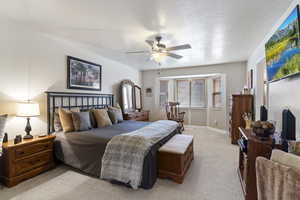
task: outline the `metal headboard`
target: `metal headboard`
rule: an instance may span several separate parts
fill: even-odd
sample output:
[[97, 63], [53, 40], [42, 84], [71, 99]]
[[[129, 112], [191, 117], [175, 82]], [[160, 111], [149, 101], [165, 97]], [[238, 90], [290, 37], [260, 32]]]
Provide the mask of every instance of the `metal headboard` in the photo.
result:
[[69, 109], [70, 110], [73, 108], [80, 108], [81, 110], [95, 108], [104, 108], [109, 106], [113, 106], [114, 98], [115, 97], [111, 94], [106, 94], [84, 93], [80, 93], [58, 92], [47, 92], [49, 91], [45, 92], [47, 95], [47, 118], [48, 134], [54, 132], [54, 115], [55, 111], [59, 108]]

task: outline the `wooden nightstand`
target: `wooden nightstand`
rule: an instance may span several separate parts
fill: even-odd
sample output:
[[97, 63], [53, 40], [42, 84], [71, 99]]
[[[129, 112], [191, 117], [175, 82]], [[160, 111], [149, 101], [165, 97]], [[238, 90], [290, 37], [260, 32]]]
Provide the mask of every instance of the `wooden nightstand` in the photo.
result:
[[27, 179], [35, 176], [41, 173], [54, 167], [55, 166], [53, 156], [53, 142], [56, 136], [52, 135], [40, 138], [35, 136], [34, 139], [24, 140], [20, 143], [16, 144], [11, 140], [3, 144], [3, 154], [0, 158], [0, 179], [7, 187], [11, 187]]

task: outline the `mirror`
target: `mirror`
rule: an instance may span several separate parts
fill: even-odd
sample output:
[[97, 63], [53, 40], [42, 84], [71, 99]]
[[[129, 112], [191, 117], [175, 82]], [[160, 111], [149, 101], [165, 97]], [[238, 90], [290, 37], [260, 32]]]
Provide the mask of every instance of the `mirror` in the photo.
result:
[[139, 86], [135, 85], [134, 87], [135, 103], [135, 109], [141, 111], [142, 109], [142, 99], [141, 99], [142, 97], [141, 92], [141, 88]]
[[124, 80], [123, 82], [122, 80], [120, 87], [121, 97], [120, 99], [121, 107], [123, 111], [123, 113], [133, 112], [137, 110], [140, 111], [142, 110], [142, 99], [141, 88], [133, 83], [132, 81], [128, 80]]
[[124, 113], [135, 111], [135, 105], [134, 100], [135, 102], [134, 95], [134, 83], [131, 81], [129, 80], [125, 80], [121, 82], [121, 89], [120, 87], [121, 93], [121, 106]]

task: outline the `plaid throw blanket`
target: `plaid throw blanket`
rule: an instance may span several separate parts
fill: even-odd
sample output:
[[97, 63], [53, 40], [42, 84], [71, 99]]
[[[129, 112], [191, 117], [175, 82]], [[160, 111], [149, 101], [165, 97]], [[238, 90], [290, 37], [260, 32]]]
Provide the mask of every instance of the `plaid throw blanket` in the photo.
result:
[[125, 134], [115, 136], [111, 139], [107, 145], [104, 155], [102, 159], [101, 178], [108, 180], [115, 180], [124, 183], [129, 184], [133, 189], [137, 189], [141, 185], [143, 167], [144, 159], [151, 147], [153, 145], [161, 139], [165, 137], [175, 130], [178, 126], [177, 122], [165, 120], [161, 120], [152, 123], [138, 130]]

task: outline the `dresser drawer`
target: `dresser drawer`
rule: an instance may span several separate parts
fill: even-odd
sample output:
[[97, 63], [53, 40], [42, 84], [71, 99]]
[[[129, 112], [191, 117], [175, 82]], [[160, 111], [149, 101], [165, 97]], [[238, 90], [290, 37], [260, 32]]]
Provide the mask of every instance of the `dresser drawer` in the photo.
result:
[[125, 113], [124, 115], [124, 119], [127, 120], [145, 121], [148, 121], [149, 119], [149, 112], [147, 111], [140, 111], [142, 112], [137, 112]]
[[53, 149], [52, 148], [52, 144], [54, 144], [50, 141], [45, 141], [47, 142], [41, 142], [32, 144], [28, 146], [25, 146], [16, 148], [15, 153], [15, 157], [16, 159], [20, 159], [33, 154], [39, 152], [49, 150]]
[[31, 157], [16, 161], [15, 169], [16, 175], [19, 175], [26, 172], [31, 170], [37, 167], [48, 164], [50, 161], [51, 163], [53, 159], [52, 154], [54, 152], [50, 151], [46, 151], [46, 152], [41, 153]]

